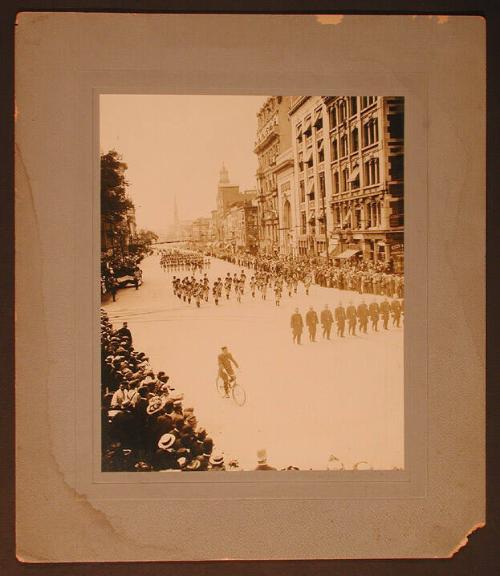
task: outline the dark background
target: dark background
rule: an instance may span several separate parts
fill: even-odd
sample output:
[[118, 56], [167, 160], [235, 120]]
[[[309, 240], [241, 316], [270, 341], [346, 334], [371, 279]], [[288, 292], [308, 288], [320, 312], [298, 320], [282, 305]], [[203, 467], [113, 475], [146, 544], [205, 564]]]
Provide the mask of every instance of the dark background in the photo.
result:
[[[498, 167], [500, 163], [500, 138], [498, 101], [499, 39], [500, 2], [465, 0], [418, 1], [408, 0], [352, 0], [348, 1], [286, 0], [186, 0], [182, 1], [140, 0], [59, 0], [49, 1], [39, 0], [7, 1], [1, 5], [0, 30], [0, 162], [0, 383], [2, 391], [0, 395], [0, 572], [9, 575], [79, 575], [111, 576], [126, 574], [141, 576], [163, 575], [240, 576], [317, 575], [336, 574], [344, 576], [421, 575], [481, 576], [500, 573], [500, 536], [498, 516], [499, 457], [498, 418], [500, 375], [500, 345], [497, 331], [500, 258], [498, 248], [500, 240], [498, 178]], [[287, 561], [133, 563], [21, 564], [15, 559], [14, 412], [14, 88], [14, 33], [16, 13], [23, 11], [121, 12], [152, 13], [158, 12], [213, 13], [409, 14], [445, 14], [480, 15], [486, 18], [488, 75], [487, 90], [487, 337], [487, 525], [470, 536], [468, 544], [449, 560], [365, 560]]]

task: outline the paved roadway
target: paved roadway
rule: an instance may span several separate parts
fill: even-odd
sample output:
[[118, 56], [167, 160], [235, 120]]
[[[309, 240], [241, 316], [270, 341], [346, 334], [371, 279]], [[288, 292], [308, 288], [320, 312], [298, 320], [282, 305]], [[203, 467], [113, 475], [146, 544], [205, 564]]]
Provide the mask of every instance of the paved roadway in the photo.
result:
[[[246, 292], [240, 305], [234, 297], [216, 307], [212, 300], [198, 308], [183, 302], [173, 295], [171, 280], [174, 273], [162, 272], [157, 255], [146, 258], [142, 263], [144, 283], [139, 290], [128, 288], [118, 292], [117, 301], [104, 305], [115, 327], [127, 320], [132, 331], [135, 349], [146, 352], [155, 371], [165, 370], [177, 390], [185, 393], [184, 406], [194, 405], [200, 425], [205, 427], [227, 459], [235, 457], [244, 469], [253, 469], [256, 464], [256, 451], [265, 447], [271, 464], [279, 468], [292, 465], [305, 469], [324, 469], [336, 466], [328, 460], [332, 454], [348, 468], [360, 461], [375, 469], [390, 469], [403, 466], [403, 328], [342, 338], [332, 335], [332, 341], [322, 340], [318, 329], [318, 343], [309, 343], [305, 330], [301, 347], [293, 344], [289, 325], [291, 312], [298, 306], [303, 313], [313, 304], [318, 314], [326, 302], [333, 308], [341, 300], [346, 306], [351, 299], [356, 304], [363, 297], [356, 293], [312, 286], [308, 297], [300, 284], [298, 294], [289, 298], [285, 289], [281, 307], [275, 307], [273, 292], [268, 290], [267, 301], [252, 298], [248, 289], [248, 270]], [[246, 389], [247, 401], [244, 408], [220, 397], [216, 390], [217, 356], [222, 345], [227, 345], [240, 365], [238, 380]], [[211, 280], [239, 270], [238, 266], [213, 258], [208, 274]], [[367, 295], [368, 304], [374, 297]]]

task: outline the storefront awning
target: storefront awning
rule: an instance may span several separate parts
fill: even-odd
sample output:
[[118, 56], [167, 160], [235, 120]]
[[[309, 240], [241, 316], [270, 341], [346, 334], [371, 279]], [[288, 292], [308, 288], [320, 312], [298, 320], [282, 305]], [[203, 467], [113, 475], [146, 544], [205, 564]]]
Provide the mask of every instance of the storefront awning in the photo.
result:
[[350, 177], [349, 176], [348, 182], [352, 182], [359, 178], [359, 168], [357, 165], [353, 170]]
[[335, 258], [342, 259], [348, 259], [352, 257], [360, 252], [360, 250], [354, 249], [347, 249], [340, 254], [335, 257]]

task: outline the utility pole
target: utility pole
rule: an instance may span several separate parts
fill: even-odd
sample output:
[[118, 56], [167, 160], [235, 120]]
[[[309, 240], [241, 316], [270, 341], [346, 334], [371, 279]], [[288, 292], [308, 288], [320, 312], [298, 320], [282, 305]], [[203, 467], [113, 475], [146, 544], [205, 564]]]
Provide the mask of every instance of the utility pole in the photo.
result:
[[326, 192], [322, 191], [321, 189], [322, 201], [322, 209], [324, 221], [325, 239], [325, 248], [326, 252], [327, 264], [330, 264], [329, 251], [329, 241], [328, 236], [327, 221], [327, 217], [325, 207], [325, 198]]

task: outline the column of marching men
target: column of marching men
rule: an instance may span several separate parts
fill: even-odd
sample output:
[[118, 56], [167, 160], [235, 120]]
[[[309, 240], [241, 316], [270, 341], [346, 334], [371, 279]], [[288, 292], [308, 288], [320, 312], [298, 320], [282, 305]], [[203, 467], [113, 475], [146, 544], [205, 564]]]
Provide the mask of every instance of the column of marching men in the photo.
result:
[[346, 333], [351, 336], [356, 336], [357, 332], [363, 334], [367, 334], [369, 324], [373, 332], [379, 332], [379, 323], [381, 322], [381, 330], [388, 330], [390, 325], [395, 328], [400, 328], [404, 311], [404, 300], [394, 300], [390, 301], [386, 298], [381, 302], [373, 301], [367, 304], [364, 300], [356, 306], [350, 301], [346, 308], [341, 301], [332, 311], [327, 303], [319, 316], [314, 308], [310, 307], [303, 317], [298, 308], [296, 308], [290, 319], [290, 326], [292, 330], [292, 337], [294, 342], [300, 345], [304, 327], [308, 328], [309, 342], [316, 342], [317, 327], [321, 325], [323, 339], [330, 340], [333, 326], [336, 326], [337, 337], [344, 338]]
[[[211, 283], [205, 270], [210, 267], [210, 259], [200, 253], [161, 250], [160, 255], [160, 263], [163, 269], [176, 272], [189, 272], [184, 277], [173, 275], [172, 286], [174, 295], [183, 302], [195, 304], [198, 308], [211, 297], [217, 306], [225, 300], [229, 300], [233, 295], [238, 303], [242, 302], [248, 280], [249, 295], [254, 299], [267, 300], [270, 292], [276, 306], [280, 306], [284, 292], [290, 298], [297, 294], [299, 285], [303, 286], [304, 292], [308, 296], [313, 280], [321, 286], [335, 287], [346, 290], [354, 290], [352, 283], [341, 278], [341, 286], [324, 282], [323, 266], [318, 268], [306, 262], [285, 261], [286, 265], [277, 265], [283, 261], [266, 259], [259, 263], [257, 259], [252, 261], [242, 260], [239, 264], [253, 266], [247, 275], [244, 269], [237, 273], [227, 273], [225, 277], [219, 277]], [[403, 281], [400, 275], [385, 274], [386, 282], [371, 283], [372, 290], [368, 290], [368, 282], [363, 282], [363, 277], [358, 274], [357, 292], [364, 294], [385, 295], [386, 299], [380, 303], [374, 300], [368, 304], [363, 302], [356, 307], [351, 303], [345, 308], [340, 301], [333, 312], [327, 307], [321, 314], [321, 320], [313, 309], [305, 313], [305, 324], [315, 332], [314, 325], [322, 324], [324, 337], [329, 338], [332, 325], [336, 323], [338, 336], [344, 337], [346, 329], [349, 335], [355, 335], [357, 330], [366, 334], [369, 322], [373, 331], [378, 332], [378, 325], [381, 319], [383, 329], [388, 330], [390, 317], [394, 318], [391, 326], [399, 327], [404, 310], [403, 291]], [[343, 270], [336, 273], [347, 278], [352, 277]], [[300, 322], [295, 315], [295, 324]], [[299, 340], [294, 335], [294, 341]], [[379, 276], [384, 273], [376, 272]]]

